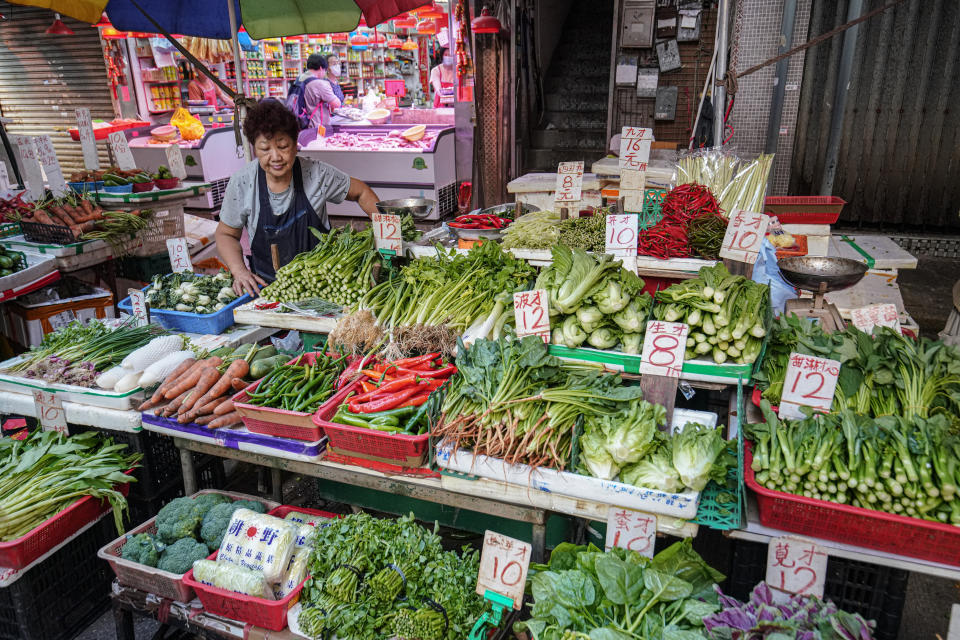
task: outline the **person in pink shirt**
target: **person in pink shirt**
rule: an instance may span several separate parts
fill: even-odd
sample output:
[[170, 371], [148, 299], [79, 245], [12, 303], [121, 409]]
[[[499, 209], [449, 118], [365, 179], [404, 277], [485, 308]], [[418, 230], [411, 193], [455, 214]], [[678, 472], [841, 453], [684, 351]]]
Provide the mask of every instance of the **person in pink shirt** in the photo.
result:
[[330, 83], [326, 78], [328, 63], [326, 55], [315, 53], [310, 55], [307, 61], [307, 70], [298, 78], [298, 82], [304, 83], [304, 91], [305, 111], [310, 117], [309, 126], [314, 129], [318, 126], [328, 127], [332, 111], [340, 107], [342, 103], [335, 93]]

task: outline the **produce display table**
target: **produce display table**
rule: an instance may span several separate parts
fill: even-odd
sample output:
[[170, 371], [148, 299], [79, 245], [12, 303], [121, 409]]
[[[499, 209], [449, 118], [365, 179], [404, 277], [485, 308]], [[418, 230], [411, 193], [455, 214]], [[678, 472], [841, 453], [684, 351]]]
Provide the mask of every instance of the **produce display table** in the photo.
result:
[[331, 332], [336, 326], [337, 318], [333, 317], [316, 317], [304, 315], [289, 311], [281, 313], [270, 310], [259, 310], [255, 307], [258, 301], [254, 300], [235, 308], [233, 312], [235, 322], [272, 328], [327, 334]]
[[870, 269], [915, 269], [917, 265], [917, 258], [903, 249], [887, 236], [877, 235], [848, 235], [834, 234], [831, 238], [830, 248], [827, 255], [854, 259], [867, 264]]
[[[136, 640], [134, 625], [134, 615], [158, 619], [162, 624], [160, 632], [164, 632], [171, 627], [187, 632], [192, 635], [212, 640], [227, 638], [243, 639], [245, 635], [245, 627], [252, 627], [241, 622], [208, 613], [201, 606], [199, 600], [195, 599], [190, 603], [175, 602], [161, 598], [155, 595], [125, 586], [114, 580], [110, 594], [116, 629], [116, 640]], [[272, 631], [270, 637], [283, 637], [274, 635]], [[164, 637], [162, 633], [156, 637]]]

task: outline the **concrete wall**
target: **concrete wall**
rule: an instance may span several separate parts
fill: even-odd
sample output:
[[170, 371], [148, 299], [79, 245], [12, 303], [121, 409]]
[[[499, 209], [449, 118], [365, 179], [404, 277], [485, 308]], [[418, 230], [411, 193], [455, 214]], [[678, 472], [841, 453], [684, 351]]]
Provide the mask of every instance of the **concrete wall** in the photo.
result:
[[535, 19], [537, 44], [537, 51], [542, 72], [546, 75], [553, 57], [554, 52], [562, 34], [563, 28], [573, 0], [536, 0], [536, 15]]

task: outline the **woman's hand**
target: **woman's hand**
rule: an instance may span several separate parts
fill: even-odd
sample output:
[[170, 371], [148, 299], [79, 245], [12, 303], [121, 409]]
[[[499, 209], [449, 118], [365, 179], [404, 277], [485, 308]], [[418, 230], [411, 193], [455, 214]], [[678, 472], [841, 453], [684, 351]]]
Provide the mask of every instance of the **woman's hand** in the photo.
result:
[[253, 297], [257, 297], [261, 286], [267, 286], [266, 282], [258, 276], [245, 268], [242, 273], [234, 273], [233, 290], [238, 296], [242, 296], [245, 292]]

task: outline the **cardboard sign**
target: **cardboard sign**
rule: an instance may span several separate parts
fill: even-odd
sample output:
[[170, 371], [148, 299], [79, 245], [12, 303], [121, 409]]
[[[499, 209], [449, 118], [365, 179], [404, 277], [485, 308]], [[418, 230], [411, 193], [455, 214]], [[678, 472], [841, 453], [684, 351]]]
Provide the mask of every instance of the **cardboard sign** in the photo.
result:
[[779, 417], [784, 418], [801, 418], [805, 416], [800, 410], [799, 406], [807, 406], [823, 412], [829, 412], [832, 404], [841, 364], [837, 361], [818, 357], [799, 354], [794, 352], [790, 354], [779, 409]]
[[584, 161], [578, 161], [576, 162], [561, 162], [558, 167], [555, 194], [555, 201], [558, 206], [569, 205], [580, 202], [581, 198], [584, 167]]
[[639, 373], [666, 377], [679, 378], [683, 364], [689, 327], [683, 323], [675, 323], [652, 320], [647, 322], [639, 369]]
[[823, 596], [827, 568], [828, 554], [813, 542], [794, 536], [783, 536], [769, 540], [768, 548], [767, 566], [765, 582], [772, 588], [778, 591], [795, 594], [812, 595], [818, 597]]
[[145, 294], [141, 289], [131, 288], [128, 291], [130, 301], [132, 314], [136, 320], [136, 326], [144, 326], [149, 324], [149, 318], [147, 306], [145, 298]]
[[131, 170], [136, 168], [136, 164], [123, 132], [119, 131], [109, 134], [108, 141], [118, 167], [124, 170]]
[[172, 144], [165, 147], [165, 152], [167, 160], [167, 165], [173, 177], [183, 180], [187, 177], [182, 152], [178, 144]]
[[902, 332], [899, 320], [899, 315], [895, 305], [887, 303], [885, 304], [877, 304], [855, 309], [851, 311], [851, 320], [855, 327], [866, 333], [871, 334], [875, 327], [890, 327], [900, 334]]
[[72, 310], [67, 310], [50, 317], [48, 321], [52, 327], [53, 331], [57, 331], [62, 328], [65, 327], [77, 319], [76, 313]]
[[35, 138], [37, 158], [45, 174], [50, 191], [56, 196], [61, 197], [67, 193], [68, 187], [65, 181], [50, 136], [44, 135]]
[[610, 507], [608, 511], [608, 520], [605, 547], [606, 552], [615, 546], [637, 552], [652, 559], [654, 553], [657, 525], [657, 520], [655, 515], [628, 509], [616, 507]]
[[68, 434], [68, 430], [65, 412], [60, 397], [55, 393], [42, 390], [34, 390], [33, 394], [37, 416], [43, 430], [48, 431], [57, 431], [64, 434]]
[[34, 139], [28, 136], [16, 135], [12, 138], [19, 151], [22, 177], [26, 184], [27, 194], [24, 198], [33, 201], [43, 198], [45, 190], [41, 167], [37, 158]]
[[172, 270], [175, 273], [187, 271], [193, 272], [193, 267], [186, 239], [182, 237], [168, 239], [166, 242]]
[[99, 169], [99, 161], [94, 131], [92, 125], [90, 110], [86, 108], [76, 108], [76, 114], [79, 136], [81, 144], [85, 169], [92, 171]]
[[629, 169], [641, 171], [646, 171], [653, 139], [653, 132], [651, 128], [623, 127], [621, 133], [619, 159], [618, 163], [620, 169]]
[[549, 345], [551, 333], [548, 301], [549, 295], [546, 290], [539, 289], [526, 292], [517, 292], [513, 294], [516, 329], [517, 338], [533, 335], [540, 337]]
[[375, 244], [377, 249], [382, 250], [392, 251], [399, 255], [402, 251], [401, 219], [399, 215], [385, 214], [377, 212], [373, 214], [372, 220], [375, 238]]
[[720, 257], [748, 264], [755, 264], [770, 221], [770, 217], [762, 213], [752, 213], [737, 209], [730, 217], [726, 231], [719, 254]]
[[482, 596], [489, 590], [513, 600], [514, 609], [519, 610], [522, 603], [531, 551], [530, 544], [487, 530], [485, 534], [480, 563], [476, 593]]
[[0, 191], [4, 191], [9, 190], [11, 186], [9, 180], [7, 169], [5, 162], [0, 161]]
[[630, 213], [606, 215], [605, 248], [605, 253], [617, 256], [628, 256], [637, 254], [638, 229], [638, 216]]

